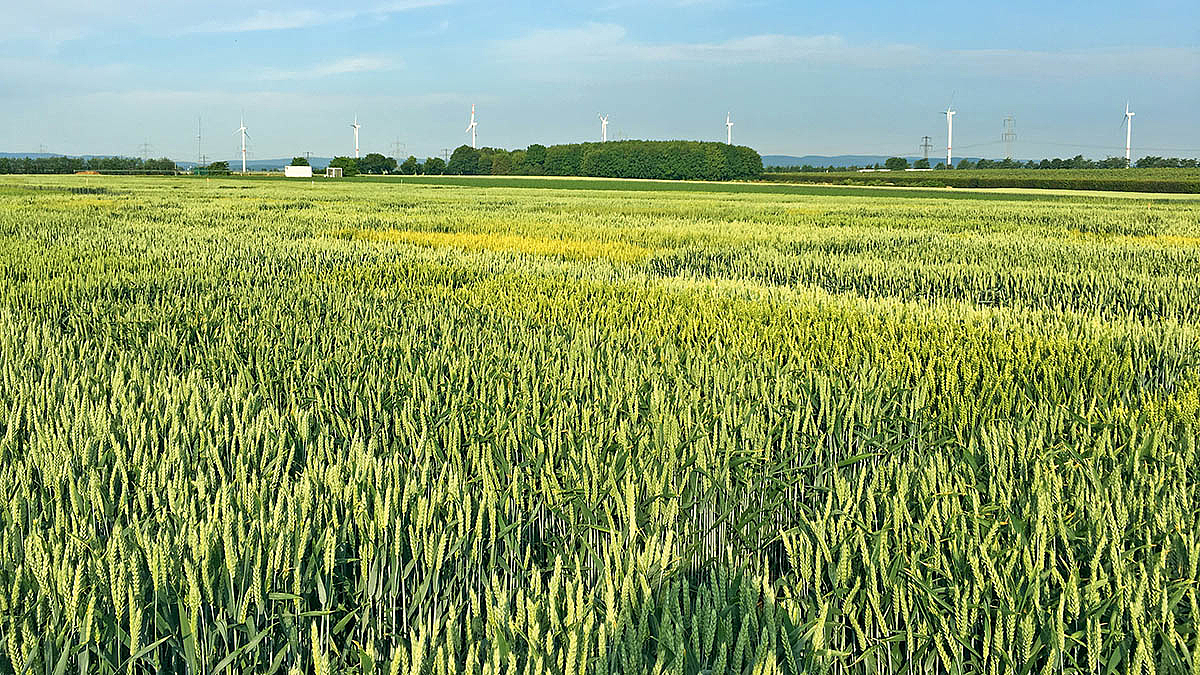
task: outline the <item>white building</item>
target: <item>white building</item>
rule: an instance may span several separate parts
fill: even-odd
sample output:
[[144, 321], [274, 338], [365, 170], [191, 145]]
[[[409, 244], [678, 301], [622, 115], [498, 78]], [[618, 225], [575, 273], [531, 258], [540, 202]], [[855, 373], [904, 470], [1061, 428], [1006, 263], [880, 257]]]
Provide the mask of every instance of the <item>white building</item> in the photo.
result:
[[285, 177], [302, 178], [313, 178], [312, 166], [293, 166], [289, 165], [284, 167]]

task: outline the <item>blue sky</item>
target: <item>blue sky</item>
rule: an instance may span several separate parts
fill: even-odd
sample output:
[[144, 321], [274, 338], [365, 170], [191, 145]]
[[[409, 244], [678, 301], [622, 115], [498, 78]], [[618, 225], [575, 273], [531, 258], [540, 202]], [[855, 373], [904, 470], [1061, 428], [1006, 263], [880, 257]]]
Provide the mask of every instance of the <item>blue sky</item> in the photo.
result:
[[350, 4], [296, 0], [263, 3], [126, 0], [45, 0], [9, 4], [0, 39], [0, 151], [136, 154], [148, 142], [155, 156], [195, 159], [197, 117], [203, 124], [203, 152], [211, 158], [234, 158], [239, 114], [244, 107], [253, 158], [353, 153], [352, 117], [360, 116], [362, 150], [390, 153], [396, 140], [421, 158], [463, 144], [471, 103], [479, 107], [479, 144], [510, 147], [599, 139], [598, 111], [610, 114], [609, 137], [724, 139], [726, 111], [733, 114], [735, 141], [768, 154], [916, 154], [922, 135], [931, 135], [935, 155], [944, 153], [946, 130], [941, 110], [954, 99], [956, 155], [1002, 156], [1001, 120], [1010, 113], [1017, 119], [1017, 157], [1123, 155], [1122, 112], [1128, 98], [1134, 111], [1134, 154], [1200, 156], [1200, 2], [958, 2], [854, 3], [697, 0], [596, 0], [592, 3], [490, 2], [479, 0], [365, 0]]

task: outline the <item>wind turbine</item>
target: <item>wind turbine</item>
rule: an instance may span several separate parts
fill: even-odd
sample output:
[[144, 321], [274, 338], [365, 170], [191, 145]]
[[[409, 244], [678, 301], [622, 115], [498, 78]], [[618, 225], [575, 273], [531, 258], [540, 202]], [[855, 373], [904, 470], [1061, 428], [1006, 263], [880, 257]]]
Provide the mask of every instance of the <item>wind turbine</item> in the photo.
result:
[[241, 135], [241, 150], [242, 172], [244, 175], [247, 171], [246, 164], [246, 139], [248, 138], [247, 129], [244, 123], [244, 114], [241, 119], [241, 120], [239, 129], [232, 133]]
[[361, 126], [357, 121], [357, 115], [355, 115], [354, 121], [351, 125], [354, 131], [355, 158], [358, 159], [359, 157], [359, 130]]
[[471, 135], [471, 147], [476, 149], [476, 131], [477, 125], [475, 109], [475, 105], [472, 104], [470, 121], [466, 129]]
[[1129, 103], [1127, 102], [1124, 115], [1123, 124], [1126, 128], [1127, 134], [1125, 152], [1126, 166], [1130, 166], [1131, 158], [1131, 137], [1132, 117], [1136, 114], [1129, 111]]
[[732, 145], [732, 129], [734, 124], [731, 120], [731, 113], [727, 113], [727, 119], [725, 125], [727, 128], [727, 144]]
[[947, 156], [947, 169], [953, 168], [952, 159], [952, 139], [953, 117], [956, 113], [950, 104], [944, 113], [946, 116], [948, 127]]
[[601, 115], [597, 114], [601, 122], [602, 138], [602, 142], [607, 142], [607, 128], [609, 119], [609, 115]]

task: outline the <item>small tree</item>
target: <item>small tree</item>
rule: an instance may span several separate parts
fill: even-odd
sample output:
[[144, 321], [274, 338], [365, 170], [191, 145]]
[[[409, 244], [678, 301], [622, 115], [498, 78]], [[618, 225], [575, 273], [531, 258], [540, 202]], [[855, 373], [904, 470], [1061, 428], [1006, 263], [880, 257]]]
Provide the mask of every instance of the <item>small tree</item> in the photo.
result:
[[[446, 168], [446, 173], [454, 175], [472, 175], [479, 172], [480, 151], [464, 144], [455, 149]], [[490, 161], [488, 167], [490, 170]]]
[[892, 170], [903, 170], [908, 168], [908, 162], [905, 158], [899, 157], [891, 157], [885, 161], [885, 168]]
[[914, 162], [913, 168], [924, 169], [930, 169], [930, 163], [928, 159], [923, 158]]
[[[508, 175], [513, 173], [511, 154], [502, 152], [492, 155], [490, 169], [489, 173], [496, 175]], [[480, 169], [482, 170], [482, 160]]]
[[409, 156], [399, 167], [400, 173], [408, 175], [413, 175], [419, 173], [420, 166], [415, 156]]
[[291, 166], [309, 166], [310, 164], [307, 158], [302, 156], [298, 156], [293, 158], [291, 162]]
[[436, 157], [430, 157], [426, 159], [421, 168], [421, 172], [426, 175], [441, 175], [446, 173], [446, 163], [442, 158]]
[[143, 168], [147, 170], [164, 171], [174, 171], [178, 169], [174, 161], [164, 157], [159, 159], [149, 159], [144, 162]]
[[344, 177], [354, 176], [358, 174], [358, 163], [356, 159], [345, 156], [339, 156], [332, 159], [328, 166], [335, 168], [342, 168]]
[[527, 147], [525, 158], [525, 172], [532, 175], [539, 175], [543, 173], [543, 169], [546, 157], [546, 147], [539, 144], [533, 144]]
[[370, 174], [380, 174], [387, 173], [395, 169], [397, 165], [395, 159], [383, 155], [379, 153], [369, 153], [364, 157], [357, 161], [357, 167], [360, 172]]

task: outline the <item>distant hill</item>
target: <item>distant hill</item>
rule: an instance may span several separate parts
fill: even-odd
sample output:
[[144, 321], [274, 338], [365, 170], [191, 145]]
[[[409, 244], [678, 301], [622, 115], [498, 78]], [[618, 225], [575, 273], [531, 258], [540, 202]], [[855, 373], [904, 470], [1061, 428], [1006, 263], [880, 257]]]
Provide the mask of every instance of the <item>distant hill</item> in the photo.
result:
[[[799, 156], [777, 155], [764, 155], [762, 158], [764, 167], [783, 166], [787, 167], [808, 165], [816, 167], [833, 167], [866, 166], [883, 163], [891, 156], [877, 155], [847, 155], [827, 156], [813, 155]], [[922, 158], [913, 156], [904, 157], [911, 163]], [[936, 165], [938, 161], [945, 161], [935, 157], [930, 157], [931, 164]], [[960, 156], [954, 156], [955, 163], [961, 160]], [[979, 158], [971, 157], [970, 161], [978, 161]]]
[[[278, 159], [259, 159], [247, 160], [247, 169], [257, 171], [279, 169], [291, 163], [292, 158], [282, 158]], [[48, 158], [69, 156], [59, 153], [2, 152], [1, 152], [0, 158]], [[322, 157], [310, 157], [310, 163], [314, 168], [323, 169], [329, 164], [332, 158]], [[190, 160], [180, 160], [175, 163], [181, 169], [187, 170], [196, 166], [198, 162]], [[226, 160], [232, 169], [240, 169], [241, 163], [240, 158]], [[83, 155], [68, 155], [72, 157], [81, 157], [85, 159], [96, 157], [110, 157], [114, 155], [99, 155], [85, 154]]]

